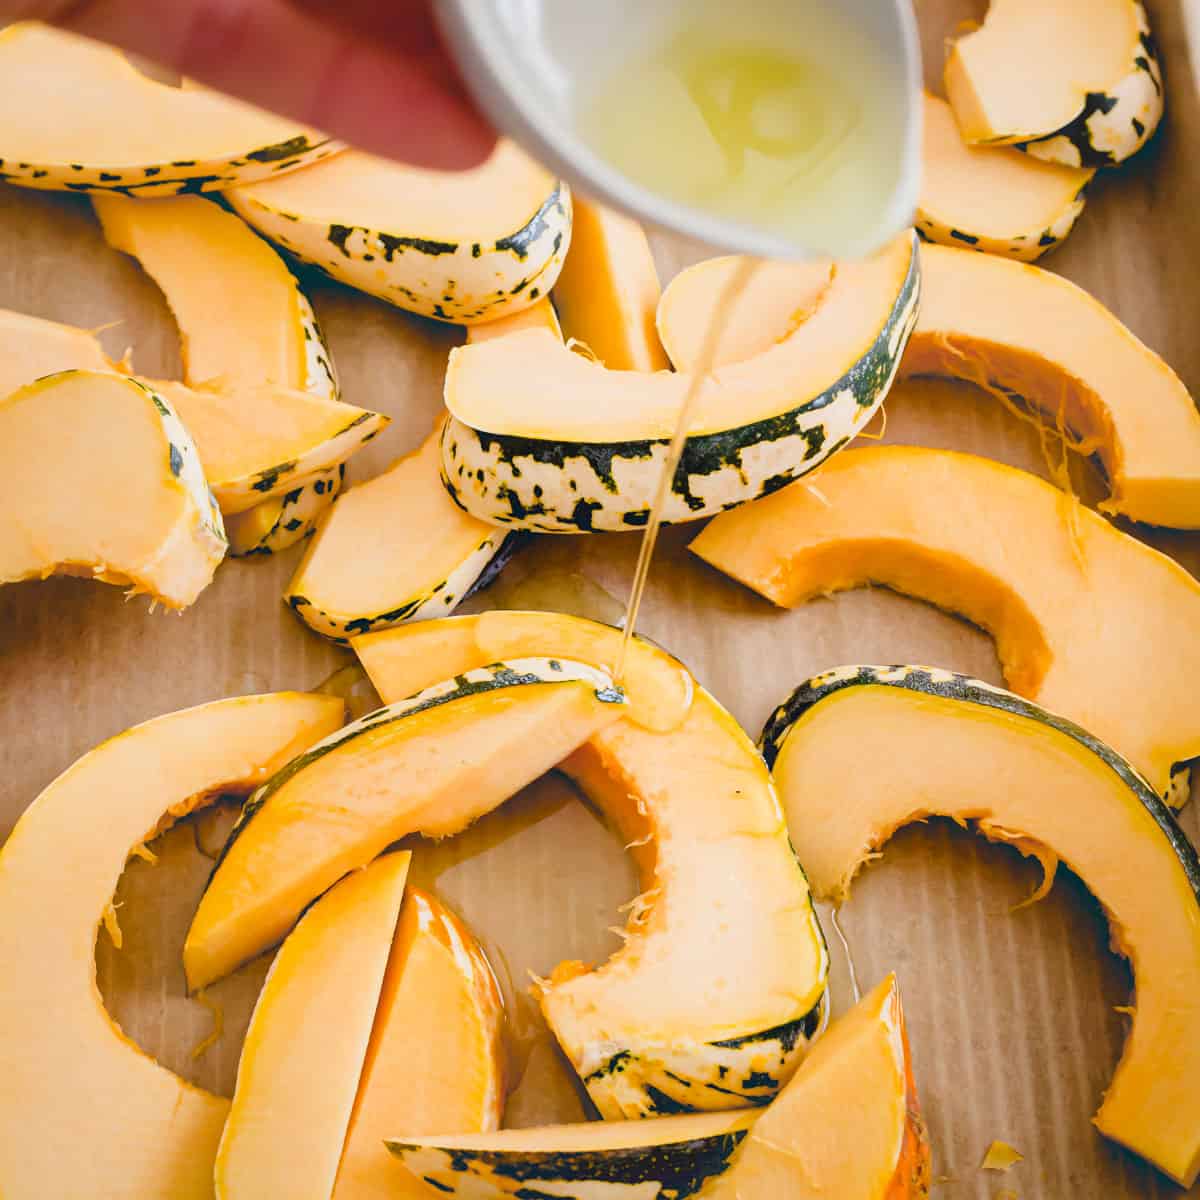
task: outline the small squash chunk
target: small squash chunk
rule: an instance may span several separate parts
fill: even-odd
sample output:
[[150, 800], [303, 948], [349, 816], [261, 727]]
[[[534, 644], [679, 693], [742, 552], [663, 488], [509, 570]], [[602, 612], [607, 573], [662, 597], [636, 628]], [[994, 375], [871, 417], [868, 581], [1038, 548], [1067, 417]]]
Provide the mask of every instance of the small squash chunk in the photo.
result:
[[[442, 679], [497, 661], [541, 655], [559, 655], [591, 664], [610, 672], [614, 671], [623, 635], [621, 629], [564, 613], [494, 610], [479, 614], [447, 618], [356, 637], [351, 644], [380, 695], [403, 700]], [[629, 720], [654, 732], [668, 732], [680, 726], [694, 697], [695, 682], [686, 668], [673, 657], [637, 635], [630, 643], [622, 685], [627, 697]]]
[[299, 258], [317, 266], [341, 282], [423, 316], [464, 324], [490, 321], [526, 308], [548, 293], [559, 273], [571, 235], [571, 203], [569, 190], [512, 143], [501, 140], [487, 162], [472, 170], [445, 172], [398, 164], [352, 150], [300, 175], [232, 189], [225, 197], [249, 224]]
[[656, 330], [655, 315], [661, 292], [656, 266], [646, 234], [636, 221], [585, 197], [574, 197], [572, 240], [567, 257], [553, 292], [554, 302], [567, 337], [584, 343], [605, 367], [616, 370], [658, 371], [670, 368]]
[[285, 603], [315, 631], [340, 643], [356, 634], [446, 615], [503, 567], [516, 547], [516, 537], [472, 517], [453, 504], [440, 484], [440, 426], [418, 450], [397, 460], [386, 472], [350, 489], [331, 507], [285, 592]]
[[918, 321], [901, 365], [901, 375], [939, 375], [967, 380], [1023, 398], [1043, 414], [1043, 419], [1068, 431], [1069, 444], [1100, 455], [1110, 482], [1111, 495], [1101, 508], [1142, 522], [1182, 529], [1200, 529], [1200, 410], [1176, 373], [1101, 304], [1073, 283], [1048, 271], [942, 247], [927, 246], [922, 249], [924, 291]]
[[229, 1102], [184, 1082], [137, 1049], [108, 1016], [95, 981], [95, 944], [102, 914], [110, 903], [130, 851], [219, 795], [252, 788], [298, 753], [341, 725], [343, 703], [329, 696], [280, 693], [220, 701], [160, 717], [129, 730], [92, 749], [41, 793], [20, 819], [0, 854], [0, 954], [5, 965], [0, 998], [0, 1079], [0, 1193], [8, 1200], [152, 1200], [212, 1200], [213, 1162]]
[[1194, 1086], [1200, 1063], [1200, 859], [1150, 786], [1127, 762], [1082, 729], [1004, 691], [952, 673], [912, 667], [849, 667], [829, 672], [802, 685], [771, 719], [763, 735], [764, 752], [774, 768], [792, 834], [818, 896], [840, 901], [859, 867], [899, 826], [934, 814], [974, 822], [983, 836], [1031, 841], [1065, 862], [1089, 887], [1110, 919], [1113, 947], [1129, 958], [1135, 974], [1136, 1001], [1127, 1046], [1095, 1120], [1101, 1132], [1142, 1156], [1187, 1188], [1200, 1172], [1200, 1099]]
[[141, 73], [116, 49], [32, 22], [13, 24], [0, 34], [0, 157], [5, 181], [32, 188], [78, 191], [113, 191], [143, 197], [222, 189], [236, 183], [273, 177], [335, 154], [340, 145], [313, 130], [201, 88], [172, 88]]
[[345, 476], [345, 463], [294, 482], [292, 490], [256, 505], [252, 509], [224, 518], [231, 556], [239, 557], [274, 554], [287, 549], [314, 533], [322, 516], [341, 490]]
[[185, 941], [184, 964], [191, 989], [207, 987], [283, 937], [306, 906], [346, 872], [370, 861], [390, 844], [412, 833], [442, 838], [458, 832], [548, 770], [591, 735], [624, 715], [624, 697], [600, 670], [565, 660], [526, 658], [469, 672], [362, 717], [289, 764], [250, 797], [213, 873]]
[[[638, 865], [642, 895], [631, 907], [623, 948], [596, 970], [577, 962], [559, 964], [541, 993], [543, 1012], [602, 1115], [607, 1119], [767, 1102], [794, 1070], [821, 1018], [828, 959], [803, 875], [792, 853], [775, 795], [761, 759], [734, 720], [703, 690], [681, 691], [675, 661], [652, 647], [634, 642], [628, 662], [629, 717], [605, 728], [558, 765], [618, 829]], [[610, 661], [620, 633], [602, 625], [556, 614], [495, 612], [359, 639], [354, 645], [383, 699], [398, 700], [432, 675], [468, 672], [503, 646], [511, 653], [572, 653], [601, 663]], [[645, 711], [654, 709], [655, 732], [636, 723]]]
[[115, 374], [68, 370], [36, 381], [0, 401], [0, 584], [61, 574], [83, 575], [143, 592], [172, 609], [187, 608], [210, 581], [227, 548], [220, 515], [209, 491], [193, 441], [165, 399], [141, 383]]
[[257, 1200], [269, 1196], [328, 1198], [332, 1194], [400, 912], [411, 855], [405, 851], [385, 856], [342, 879], [308, 909], [275, 957], [258, 998], [243, 1045], [233, 1099], [218, 1150], [214, 1173], [216, 1200]]
[[828, 593], [875, 582], [964, 616], [993, 635], [1007, 686], [1086, 727], [1130, 759], [1162, 794], [1175, 764], [1200, 755], [1200, 708], [1193, 702], [1200, 671], [1200, 584], [1173, 560], [1139, 542], [1029, 473], [971, 455], [918, 447], [886, 446], [847, 451], [820, 473], [820, 497], [799, 487], [714, 521], [690, 546], [703, 559], [780, 606], [793, 607]]
[[277, 252], [235, 215], [212, 201], [196, 196], [182, 196], [148, 205], [118, 194], [96, 195], [91, 199], [109, 245], [137, 260], [162, 289], [180, 330], [185, 379], [190, 386], [231, 391], [239, 385], [276, 385], [334, 399], [337, 391], [330, 358], [317, 329], [311, 308], [293, 275]]
[[430, 893], [408, 888], [385, 975], [332, 1200], [424, 1200], [427, 1188], [388, 1153], [383, 1140], [401, 1130], [409, 1137], [450, 1129], [485, 1133], [499, 1128], [504, 1100], [503, 1006], [498, 987], [483, 951], [466, 925]]
[[474, 324], [466, 326], [466, 340], [469, 345], [490, 340], [527, 329], [543, 329], [561, 340], [562, 333], [558, 317], [549, 297], [543, 296], [531, 306], [505, 317], [482, 324]]
[[1113, 166], [1137, 152], [1155, 131], [1163, 114], [1164, 98], [1161, 70], [1143, 4], [1135, 0], [991, 0], [984, 24], [954, 41], [943, 72], [946, 90], [964, 139], [972, 143], [1017, 143], [1037, 157], [1073, 166]]
[[[443, 436], [443, 480], [458, 503], [481, 519], [501, 525], [561, 533], [627, 529], [645, 525], [682, 404], [693, 382], [687, 373], [610, 371], [536, 330], [451, 350], [444, 395], [452, 417]], [[783, 487], [835, 453], [867, 423], [885, 397], [916, 315], [920, 273], [915, 236], [909, 231], [868, 262], [838, 263], [813, 312], [776, 345], [750, 360], [721, 367], [705, 377], [697, 395], [683, 456], [663, 513], [669, 523], [698, 519]]]
[[832, 1024], [776, 1100], [767, 1109], [661, 1118], [657, 1120], [582, 1124], [432, 1138], [392, 1137], [387, 1148], [434, 1190], [491, 1200], [537, 1193], [579, 1200], [628, 1194], [661, 1200], [683, 1195], [718, 1200], [913, 1200], [930, 1194], [930, 1155], [915, 1091], [900, 999], [894, 977], [889, 977], [855, 1007]]
[[995, 254], [1025, 262], [1035, 260], [1067, 237], [1084, 207], [1084, 190], [1094, 175], [1094, 169], [1045, 162], [1009, 147], [972, 147], [962, 140], [951, 109], [945, 101], [926, 92], [924, 100], [924, 129], [922, 181], [916, 224], [919, 233], [928, 241]]

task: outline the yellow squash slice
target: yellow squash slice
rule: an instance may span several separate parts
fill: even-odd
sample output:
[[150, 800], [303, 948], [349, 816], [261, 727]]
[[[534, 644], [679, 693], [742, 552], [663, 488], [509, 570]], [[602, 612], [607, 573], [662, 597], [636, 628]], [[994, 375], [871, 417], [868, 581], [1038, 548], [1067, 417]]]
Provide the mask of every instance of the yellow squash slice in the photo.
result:
[[1200, 1098], [1194, 1085], [1200, 1063], [1200, 858], [1151, 788], [1126, 761], [1078, 727], [1000, 689], [947, 672], [911, 667], [849, 667], [826, 673], [801, 686], [770, 720], [763, 736], [764, 752], [774, 768], [792, 835], [818, 896], [841, 901], [857, 871], [901, 825], [935, 814], [973, 822], [985, 837], [1036, 844], [1052, 863], [1060, 859], [1088, 885], [1109, 918], [1113, 945], [1133, 966], [1136, 993], [1129, 1039], [1095, 1121], [1101, 1132], [1139, 1154], [1187, 1188], [1200, 1172]]
[[250, 789], [308, 746], [339, 727], [344, 705], [333, 697], [283, 693], [226, 700], [171, 714], [131, 729], [96, 747], [47, 787], [22, 817], [0, 853], [0, 950], [5, 966], [0, 998], [0, 1079], [0, 1195], [14, 1200], [212, 1200], [214, 1158], [229, 1102], [185, 1083], [137, 1049], [107, 1015], [95, 979], [96, 933], [131, 850], [219, 795]]
[[881, 584], [959, 614], [993, 634], [1007, 686], [1088, 729], [1130, 759], [1160, 794], [1166, 792], [1174, 765], [1200, 755], [1200, 708], [1193, 702], [1200, 669], [1200, 584], [1171, 559], [1123, 533], [1034, 475], [975, 456], [934, 449], [888, 446], [849, 451], [827, 466], [820, 476], [820, 495], [797, 487], [712, 522], [690, 547], [707, 562], [782, 606], [796, 606], [817, 596], [870, 583]]
[[567, 338], [582, 342], [607, 368], [618, 370], [658, 371], [670, 368], [654, 326], [661, 287], [647, 235], [637, 222], [594, 201], [575, 196], [571, 246], [552, 295]]
[[991, 0], [984, 24], [954, 41], [944, 72], [945, 87], [964, 138], [971, 143], [1018, 143], [1035, 156], [1073, 166], [1113, 166], [1138, 151], [1154, 132], [1163, 114], [1162, 76], [1145, 10], [1138, 0]]
[[245, 1037], [233, 1099], [216, 1158], [214, 1175], [217, 1200], [257, 1200], [269, 1196], [328, 1198], [332, 1194], [398, 920], [411, 854], [403, 852], [383, 856], [366, 868], [349, 874], [312, 905], [280, 948], [266, 978]]
[[448, 497], [440, 481], [440, 427], [418, 450], [397, 460], [386, 472], [348, 490], [332, 507], [305, 554], [285, 592], [285, 601], [314, 631], [338, 641], [369, 631], [446, 615], [475, 590], [491, 581], [516, 549], [518, 536], [479, 521], [461, 510]]
[[472, 344], [490, 340], [527, 329], [544, 329], [561, 340], [562, 333], [558, 317], [549, 297], [543, 295], [531, 306], [505, 317], [482, 324], [473, 324], [466, 327], [466, 342]]
[[334, 154], [340, 147], [324, 135], [204, 89], [169, 87], [137, 71], [120, 52], [89, 40], [32, 23], [20, 23], [0, 32], [0, 178], [22, 186], [73, 191], [115, 191], [144, 197], [223, 189], [237, 183], [270, 178]]
[[1084, 207], [1084, 190], [1094, 175], [1094, 169], [1045, 162], [1011, 147], [973, 147], [963, 141], [950, 108], [944, 100], [926, 93], [924, 100], [923, 178], [915, 225], [923, 237], [934, 242], [973, 249], [1026, 262], [1035, 260], [1066, 238]]
[[[481, 519], [500, 525], [561, 534], [644, 526], [682, 403], [693, 381], [687, 372], [609, 371], [541, 331], [531, 330], [450, 351], [444, 396], [451, 415], [443, 439], [443, 479], [458, 503]], [[915, 318], [919, 292], [919, 261], [914, 234], [904, 233], [870, 261], [827, 266], [828, 284], [817, 293], [811, 313], [773, 346], [752, 358], [713, 370], [699, 387], [681, 463], [663, 511], [668, 522], [698, 519], [785, 486], [835, 453], [867, 423], [886, 393]]]
[[170, 608], [187, 608], [209, 582], [226, 549], [221, 515], [212, 498], [192, 439], [164, 398], [139, 382], [112, 373], [69, 371], [44, 377], [0, 400], [0, 584], [61, 574], [83, 575], [143, 592]]
[[252, 509], [225, 517], [225, 527], [231, 555], [238, 557], [273, 554], [284, 550], [314, 533], [320, 519], [341, 490], [345, 476], [345, 463], [293, 481], [292, 490], [257, 504]]
[[602, 671], [566, 660], [525, 658], [463, 674], [407, 700], [369, 713], [292, 762], [250, 797], [211, 878], [185, 942], [184, 963], [190, 988], [203, 988], [283, 938], [306, 906], [345, 873], [370, 861], [391, 843], [414, 832], [439, 838], [455, 834], [545, 772], [594, 733], [624, 715], [624, 698]]
[[[596, 969], [577, 962], [560, 963], [541, 990], [542, 1011], [605, 1119], [766, 1103], [791, 1074], [821, 1021], [828, 960], [802, 873], [791, 851], [771, 783], [758, 754], [731, 716], [704, 691], [681, 688], [680, 665], [655, 647], [634, 642], [629, 659], [629, 718], [610, 724], [558, 765], [607, 816], [629, 847], [639, 871], [643, 895], [631, 906], [624, 947]], [[440, 674], [469, 673], [497, 653], [571, 654], [598, 663], [610, 663], [620, 637], [618, 630], [561, 614], [496, 612], [365, 637], [354, 644], [383, 699], [393, 701]], [[666, 732], [655, 732], [638, 723], [640, 717]]]
[[415, 1174], [433, 1182], [430, 1189], [485, 1200], [540, 1195], [589, 1199], [620, 1195], [653, 1197], [692, 1196], [712, 1200], [914, 1200], [928, 1196], [931, 1184], [930, 1151], [918, 1105], [899, 994], [894, 976], [887, 978], [825, 1033], [789, 1083], [767, 1109], [662, 1118], [657, 1120], [520, 1129], [488, 1134], [415, 1138], [398, 1135], [388, 1139], [388, 1148]]
[[425, 1200], [428, 1189], [389, 1155], [383, 1140], [401, 1130], [414, 1137], [447, 1129], [484, 1132], [499, 1128], [504, 1100], [503, 1008], [498, 987], [483, 951], [465, 924], [430, 894], [411, 887], [407, 891], [380, 996], [332, 1200]]
[[571, 236], [570, 191], [509, 141], [500, 141], [488, 161], [471, 171], [445, 172], [406, 166], [351, 150], [298, 176], [232, 189], [226, 197], [243, 218], [268, 238], [342, 282], [421, 315], [464, 324], [493, 320], [529, 306], [548, 293], [558, 274]]

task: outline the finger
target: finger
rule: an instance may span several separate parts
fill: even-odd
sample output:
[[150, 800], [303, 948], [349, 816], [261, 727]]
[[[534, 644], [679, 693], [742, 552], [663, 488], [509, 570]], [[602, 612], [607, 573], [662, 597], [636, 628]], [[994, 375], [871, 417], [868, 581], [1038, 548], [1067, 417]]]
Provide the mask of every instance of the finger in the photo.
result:
[[435, 169], [460, 169], [478, 165], [492, 150], [496, 136], [467, 98], [439, 42], [426, 3], [396, 0], [384, 6], [392, 14], [381, 26], [389, 36], [372, 38], [312, 14], [312, 3], [302, 9], [283, 0], [179, 0], [147, 6], [146, 0], [80, 0], [54, 12], [41, 12], [64, 27], [102, 39], [142, 55], [207, 84], [379, 154]]

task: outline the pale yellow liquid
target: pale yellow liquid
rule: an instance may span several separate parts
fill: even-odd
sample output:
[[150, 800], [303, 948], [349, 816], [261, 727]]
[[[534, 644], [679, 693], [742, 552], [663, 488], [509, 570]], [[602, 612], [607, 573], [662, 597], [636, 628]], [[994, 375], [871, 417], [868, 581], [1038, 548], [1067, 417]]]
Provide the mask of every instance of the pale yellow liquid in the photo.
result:
[[741, 6], [724, 1], [689, 7], [689, 23], [642, 59], [629, 63], [583, 96], [577, 106], [578, 126], [598, 152], [630, 179], [667, 198], [754, 227], [812, 251], [844, 256], [864, 253], [888, 233], [883, 220], [901, 172], [902, 130], [896, 104], [898, 66], [816, 0], [743, 0]]

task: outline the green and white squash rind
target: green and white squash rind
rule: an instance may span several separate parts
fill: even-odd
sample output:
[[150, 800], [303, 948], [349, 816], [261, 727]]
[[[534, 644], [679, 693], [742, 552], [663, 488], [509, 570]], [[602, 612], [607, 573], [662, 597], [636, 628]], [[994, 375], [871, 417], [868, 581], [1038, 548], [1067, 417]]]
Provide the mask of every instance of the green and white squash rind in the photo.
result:
[[341, 645], [348, 645], [352, 637], [391, 628], [402, 624], [448, 616], [466, 599], [489, 585], [508, 562], [523, 539], [519, 533], [499, 530], [483, 539], [453, 571], [418, 594], [400, 599], [392, 608], [380, 613], [331, 613], [321, 608], [300, 592], [290, 590], [284, 593], [284, 602], [315, 632]]
[[414, 696], [377, 709], [336, 731], [295, 758], [257, 789], [246, 801], [214, 866], [214, 876], [237, 838], [281, 786], [325, 754], [372, 729], [466, 697], [510, 687], [551, 685], [582, 680], [595, 686], [597, 699], [623, 705], [625, 696], [613, 683], [609, 675], [595, 667], [571, 660], [531, 657], [502, 662], [470, 670], [426, 689]]
[[946, 224], [918, 206], [915, 226], [920, 237], [928, 242], [1002, 256], [1022, 262], [1032, 263], [1054, 248], [1068, 236], [1086, 205], [1086, 184], [1079, 191], [1071, 205], [1050, 225], [1036, 234], [1024, 235], [1011, 239], [997, 238]]
[[335, 280], [411, 312], [442, 321], [464, 324], [488, 321], [517, 312], [549, 294], [565, 259], [571, 230], [571, 198], [568, 186], [560, 182], [522, 226], [487, 244], [433, 240], [398, 231], [391, 232], [346, 225], [312, 223], [297, 214], [270, 207], [259, 198], [232, 192], [225, 198], [252, 227], [303, 262], [316, 267]]
[[1018, 144], [1020, 148], [1043, 160], [1078, 167], [1100, 167], [1117, 165], [1138, 152], [1153, 135], [1163, 116], [1165, 97], [1161, 65], [1144, 5], [1135, 3], [1139, 34], [1138, 43], [1127, 74], [1105, 92], [1088, 93], [1083, 109], [1072, 121], [1051, 135]]
[[[668, 453], [669, 438], [604, 443], [576, 443], [494, 434], [472, 428], [451, 415], [442, 434], [442, 479], [453, 500], [473, 516], [497, 525], [547, 533], [619, 532], [644, 527]], [[915, 251], [888, 318], [868, 351], [828, 388], [789, 411], [761, 421], [688, 438], [663, 513], [664, 522], [675, 523], [703, 519], [774, 492], [804, 476], [850, 442], [865, 427], [887, 396], [917, 317], [920, 292], [920, 264]]]
[[[320, 518], [340, 492], [345, 478], [345, 463], [298, 481], [293, 489], [282, 496], [265, 502], [244, 514], [237, 514], [226, 519], [226, 532], [229, 540], [230, 554], [235, 557], [264, 556], [284, 551], [313, 533]], [[277, 514], [270, 527], [263, 531], [259, 523], [250, 524], [246, 519], [258, 515], [261, 508], [265, 511], [269, 508]]]
[[[653, 1122], [661, 1131], [662, 1142], [655, 1144], [584, 1149], [590, 1129], [596, 1138], [612, 1142], [612, 1126], [580, 1126], [578, 1149], [535, 1150], [507, 1145], [506, 1132], [476, 1137], [431, 1139], [426, 1143], [390, 1138], [385, 1145], [413, 1175], [425, 1182], [429, 1190], [473, 1200], [500, 1200], [504, 1197], [574, 1200], [678, 1200], [699, 1194], [708, 1183], [727, 1172], [757, 1114], [744, 1112], [697, 1116]], [[529, 1141], [530, 1130], [511, 1131]]]
[[324, 399], [337, 400], [340, 394], [340, 386], [333, 360], [308, 297], [297, 282], [296, 289], [304, 340], [305, 360], [305, 375], [299, 389]]

